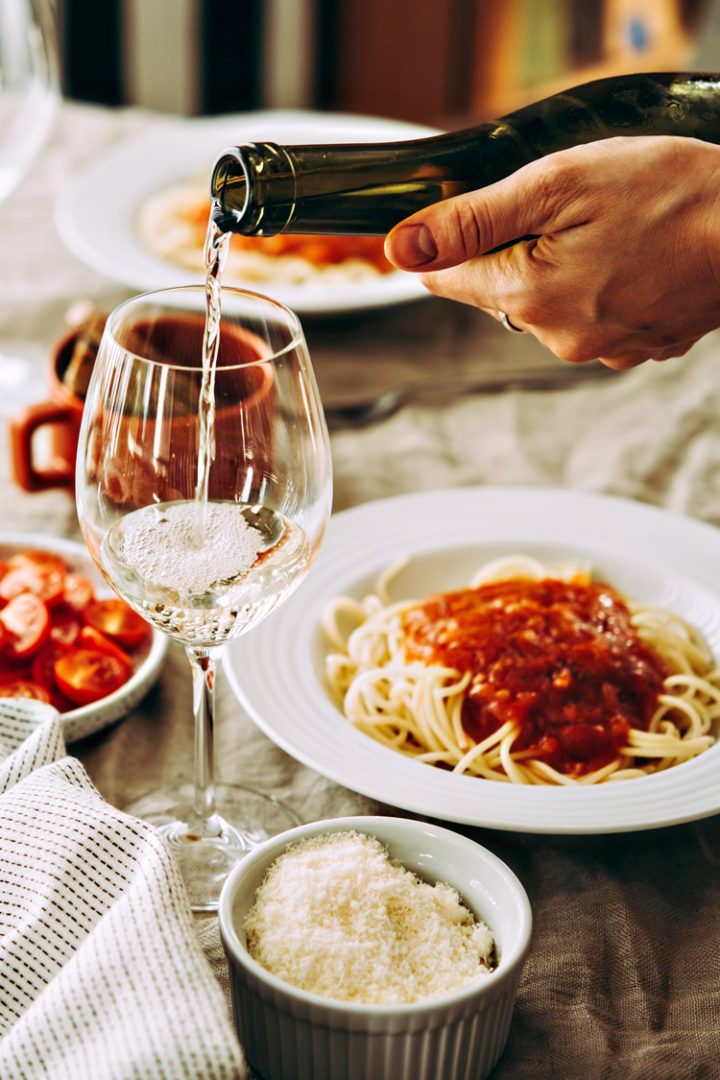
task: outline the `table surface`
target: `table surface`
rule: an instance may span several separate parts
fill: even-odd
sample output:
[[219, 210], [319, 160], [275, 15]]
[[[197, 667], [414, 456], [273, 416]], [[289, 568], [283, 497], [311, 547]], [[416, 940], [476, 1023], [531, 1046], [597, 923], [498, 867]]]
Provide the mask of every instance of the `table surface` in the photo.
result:
[[[381, 425], [332, 433], [336, 511], [395, 493], [472, 485], [544, 485], [617, 495], [662, 506], [720, 525], [720, 337], [711, 334], [684, 358], [598, 379], [579, 369], [576, 380], [557, 389], [472, 393], [462, 385], [497, 370], [567, 374], [568, 369], [528, 337], [510, 335], [481, 312], [435, 298], [402, 307], [330, 319], [306, 319], [306, 332], [322, 395], [329, 405], [409, 382], [440, 377], [457, 380], [457, 391], [429, 404], [407, 406]], [[534, 914], [533, 945], [524, 975], [508, 1047], [493, 1076], [497, 1080], [536, 1078], [696, 1078], [716, 1076], [720, 1049], [717, 966], [720, 919], [720, 818], [660, 830], [595, 837], [538, 836], [462, 827], [512, 866], [529, 892]], [[133, 292], [86, 267], [64, 247], [53, 225], [54, 196], [76, 167], [124, 138], [149, 128], [158, 118], [135, 110], [114, 111], [65, 104], [42, 164], [0, 209], [0, 409], [5, 417], [22, 401], [42, 399], [46, 350], [65, 331], [65, 315], [72, 302], [86, 299], [105, 312]], [[121, 808], [148, 789], [189, 777], [193, 750], [189, 672], [182, 650], [173, 646], [157, 686], [125, 720], [71, 747], [105, 798]], [[217, 734], [219, 779], [246, 782], [283, 798], [306, 820], [351, 813], [396, 812], [332, 783], [289, 757], [254, 727], [220, 677]], [[12, 482], [6, 437], [0, 451], [0, 499], [5, 508], [1, 528], [80, 539], [73, 501], [63, 492], [24, 494]], [[227, 980], [213, 916], [197, 919], [198, 934], [221, 984]], [[12, 385], [11, 357], [19, 354], [30, 362], [23, 385]]]

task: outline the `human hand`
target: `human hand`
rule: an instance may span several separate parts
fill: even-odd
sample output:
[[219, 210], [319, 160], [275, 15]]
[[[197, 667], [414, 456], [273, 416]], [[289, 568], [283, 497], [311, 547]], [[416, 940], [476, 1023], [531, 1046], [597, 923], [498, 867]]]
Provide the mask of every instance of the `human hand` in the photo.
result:
[[504, 311], [514, 326], [531, 333], [560, 358], [577, 364], [599, 357], [607, 366], [624, 370], [648, 359], [662, 360], [684, 354], [702, 335], [720, 326], [720, 147], [692, 138], [666, 136], [619, 137], [574, 147], [532, 162], [502, 181], [427, 207], [398, 224], [386, 238], [386, 254], [397, 267], [419, 272], [422, 283], [434, 294], [476, 306], [496, 317]]

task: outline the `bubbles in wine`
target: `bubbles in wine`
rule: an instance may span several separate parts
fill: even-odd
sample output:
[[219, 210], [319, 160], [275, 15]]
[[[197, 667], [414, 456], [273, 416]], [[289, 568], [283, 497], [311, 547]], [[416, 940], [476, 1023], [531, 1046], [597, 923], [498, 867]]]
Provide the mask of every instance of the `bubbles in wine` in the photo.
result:
[[158, 628], [189, 645], [217, 645], [248, 628], [270, 611], [298, 582], [308, 561], [308, 541], [304, 532], [281, 515], [263, 506], [225, 502], [190, 500], [145, 507], [122, 518], [105, 537], [101, 552], [102, 568], [117, 590]]
[[118, 557], [149, 585], [178, 589], [187, 594], [205, 593], [217, 587], [219, 582], [238, 580], [251, 568], [263, 546], [263, 535], [249, 524], [237, 504], [229, 502], [213, 502], [208, 504], [202, 534], [198, 530], [199, 506], [189, 501], [150, 507], [143, 511], [131, 514], [120, 522], [114, 544]]

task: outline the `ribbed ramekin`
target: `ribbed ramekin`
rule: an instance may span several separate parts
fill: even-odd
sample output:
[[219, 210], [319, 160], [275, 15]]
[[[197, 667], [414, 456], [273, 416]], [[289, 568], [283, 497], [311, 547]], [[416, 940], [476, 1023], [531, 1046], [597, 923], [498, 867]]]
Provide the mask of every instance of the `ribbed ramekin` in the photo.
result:
[[[219, 906], [220, 931], [230, 968], [234, 1017], [238, 1034], [249, 1063], [264, 1080], [471, 1080], [481, 1080], [489, 1074], [504, 1049], [508, 1037], [520, 976], [529, 946], [531, 930], [531, 909], [526, 893], [514, 873], [488, 850], [452, 830], [412, 819], [366, 816], [324, 820], [289, 830], [260, 845], [233, 870], [224, 887]], [[494, 971], [454, 994], [400, 1006], [348, 1004], [305, 992], [270, 974], [248, 954], [242, 925], [269, 864], [291, 844], [310, 836], [346, 829], [375, 835], [397, 860], [426, 880], [446, 882], [454, 887], [470, 909], [492, 929], [499, 963]]]

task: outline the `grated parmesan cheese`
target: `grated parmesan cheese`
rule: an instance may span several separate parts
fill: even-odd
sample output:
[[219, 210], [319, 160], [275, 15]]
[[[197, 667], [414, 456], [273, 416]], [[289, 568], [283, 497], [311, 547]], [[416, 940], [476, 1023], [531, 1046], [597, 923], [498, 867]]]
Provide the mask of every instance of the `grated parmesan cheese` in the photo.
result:
[[393, 859], [378, 839], [359, 832], [345, 831], [308, 838], [293, 845], [271, 864], [243, 923], [249, 953], [272, 974], [304, 990], [333, 999], [368, 1004], [404, 1004], [451, 993], [491, 971], [494, 965], [494, 941], [490, 929], [470, 912], [452, 887], [444, 883], [428, 884]]

